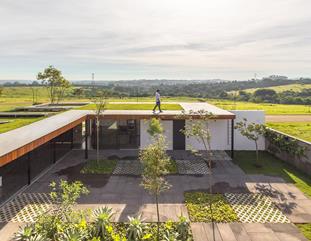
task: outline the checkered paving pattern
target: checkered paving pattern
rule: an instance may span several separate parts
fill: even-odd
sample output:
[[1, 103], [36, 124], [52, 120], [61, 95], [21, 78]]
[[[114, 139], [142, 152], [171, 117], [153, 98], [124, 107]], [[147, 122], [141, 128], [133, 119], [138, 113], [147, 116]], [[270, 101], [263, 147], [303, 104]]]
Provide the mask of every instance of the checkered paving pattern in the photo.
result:
[[236, 213], [242, 223], [290, 223], [289, 219], [274, 205], [270, 198], [261, 194], [243, 194], [225, 193], [224, 195]]
[[201, 175], [208, 174], [209, 172], [208, 167], [204, 161], [198, 160], [176, 160], [176, 162], [179, 174], [186, 174], [190, 175], [201, 174]]
[[3, 206], [0, 210], [0, 222], [35, 222], [36, 218], [46, 212], [50, 210], [52, 202], [51, 198], [50, 198], [49, 194], [45, 193], [22, 193], [15, 198], [11, 201]]
[[118, 175], [141, 175], [142, 171], [142, 167], [141, 163], [137, 160], [119, 160], [113, 172], [113, 174]]

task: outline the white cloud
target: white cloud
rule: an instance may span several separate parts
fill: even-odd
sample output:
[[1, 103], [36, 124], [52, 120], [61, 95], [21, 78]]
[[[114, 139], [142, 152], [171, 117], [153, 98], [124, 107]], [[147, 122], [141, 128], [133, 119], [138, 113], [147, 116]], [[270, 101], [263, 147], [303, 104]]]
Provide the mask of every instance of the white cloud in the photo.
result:
[[309, 12], [311, 0], [219, 0], [215, 1], [207, 0], [86, 0], [29, 0], [25, 1], [9, 0], [0, 0], [0, 78], [34, 78], [35, 74], [47, 65], [52, 64], [60, 68], [69, 79], [88, 79], [91, 72], [95, 72], [98, 79], [166, 78], [215, 78], [238, 79], [251, 78], [256, 71], [260, 75], [272, 74], [286, 74], [290, 76], [310, 76], [311, 44], [311, 16]]

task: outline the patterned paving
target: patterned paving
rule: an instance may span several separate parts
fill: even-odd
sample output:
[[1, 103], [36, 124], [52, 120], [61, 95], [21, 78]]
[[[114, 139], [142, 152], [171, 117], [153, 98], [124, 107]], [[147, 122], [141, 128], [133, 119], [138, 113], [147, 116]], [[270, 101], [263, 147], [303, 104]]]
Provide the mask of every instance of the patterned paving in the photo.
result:
[[119, 160], [113, 172], [113, 174], [118, 175], [140, 175], [142, 172], [142, 166], [140, 162], [136, 160]]
[[49, 194], [45, 193], [22, 193], [5, 205], [0, 209], [0, 222], [35, 222], [36, 218], [42, 214], [48, 211], [51, 207], [52, 202]]
[[208, 168], [205, 162], [200, 160], [176, 160], [177, 168], [178, 168], [179, 174], [186, 174], [191, 175], [202, 174], [200, 175], [208, 174], [209, 172]]
[[236, 213], [242, 223], [290, 223], [289, 219], [274, 205], [270, 198], [261, 194], [243, 194], [225, 193], [224, 195]]

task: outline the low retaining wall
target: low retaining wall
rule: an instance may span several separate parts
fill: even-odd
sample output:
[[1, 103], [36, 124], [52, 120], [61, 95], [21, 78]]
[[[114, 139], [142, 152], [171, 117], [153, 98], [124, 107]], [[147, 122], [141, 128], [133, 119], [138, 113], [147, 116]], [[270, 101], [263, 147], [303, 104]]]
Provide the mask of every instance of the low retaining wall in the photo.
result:
[[289, 141], [291, 140], [295, 140], [299, 146], [304, 148], [305, 149], [304, 154], [303, 156], [296, 156], [285, 151], [280, 150], [277, 146], [270, 142], [268, 138], [264, 138], [266, 139], [266, 147], [267, 151], [271, 153], [275, 156], [288, 163], [295, 166], [297, 168], [303, 172], [309, 175], [311, 175], [311, 143], [294, 137], [279, 131], [269, 128], [269, 130], [288, 139]]

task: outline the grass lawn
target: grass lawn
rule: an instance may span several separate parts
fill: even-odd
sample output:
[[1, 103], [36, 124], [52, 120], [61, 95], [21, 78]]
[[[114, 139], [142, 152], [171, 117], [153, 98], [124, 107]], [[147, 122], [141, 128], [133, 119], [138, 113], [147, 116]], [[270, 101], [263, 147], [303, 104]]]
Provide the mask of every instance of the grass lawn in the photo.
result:
[[229, 100], [218, 100], [212, 99], [210, 100], [206, 100], [210, 103], [227, 110], [264, 110], [267, 115], [289, 114], [311, 114], [311, 106], [303, 105], [292, 105], [280, 104], [260, 103], [244, 102], [240, 101], [236, 101], [236, 102]]
[[280, 131], [288, 134], [295, 137], [311, 142], [311, 123], [307, 122], [281, 122], [279, 123], [267, 123], [267, 126]]
[[41, 117], [29, 118], [24, 117], [22, 118], [0, 118], [0, 122], [3, 121], [9, 121], [8, 123], [0, 124], [0, 133], [2, 133], [18, 128], [29, 124], [42, 119], [45, 117]]
[[297, 226], [307, 239], [311, 241], [311, 224], [298, 224], [295, 226]]
[[[186, 206], [188, 210], [190, 219], [193, 222], [211, 222], [213, 217], [214, 222], [234, 222], [239, 220], [236, 214], [222, 194], [213, 194], [211, 195], [205, 192], [187, 192], [183, 195], [185, 195], [185, 200]], [[211, 213], [210, 204], [212, 200], [212, 207], [213, 213]]]
[[[129, 104], [114, 104], [110, 103], [107, 105], [107, 109], [110, 110], [152, 110], [154, 106], [154, 104], [135, 104], [137, 103]], [[161, 107], [162, 110], [183, 110], [181, 106], [178, 104], [162, 104]], [[84, 110], [92, 110], [96, 109], [95, 104], [90, 104], [79, 108], [77, 109]]]
[[88, 160], [86, 164], [81, 170], [80, 172], [84, 174], [111, 174], [115, 168], [117, 164], [117, 160], [99, 160], [99, 162], [97, 165], [97, 160]]
[[311, 198], [311, 177], [304, 174], [298, 170], [294, 167], [288, 164], [273, 156], [267, 152], [259, 152], [259, 158], [262, 164], [263, 168], [257, 168], [254, 166], [255, 160], [255, 151], [235, 151], [234, 162], [240, 166], [246, 173], [251, 174], [263, 174], [282, 177], [284, 180], [294, 184], [294, 185], [304, 193]]

